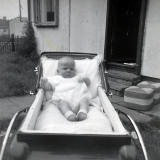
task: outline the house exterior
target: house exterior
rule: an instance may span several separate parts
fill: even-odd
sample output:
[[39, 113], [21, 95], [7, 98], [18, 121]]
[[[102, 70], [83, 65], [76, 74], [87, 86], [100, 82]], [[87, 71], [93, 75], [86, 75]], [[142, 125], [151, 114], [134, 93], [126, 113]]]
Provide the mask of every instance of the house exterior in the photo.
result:
[[20, 37], [24, 36], [25, 27], [28, 21], [29, 20], [25, 17], [23, 17], [19, 18], [21, 17], [18, 17], [14, 18], [9, 21], [9, 25], [10, 35], [14, 34], [17, 38], [17, 36]]
[[0, 36], [3, 35], [8, 35], [9, 33], [9, 21], [5, 18], [7, 17], [3, 17], [3, 19], [0, 19]]
[[160, 0], [132, 0], [128, 1], [114, 0], [28, 0], [29, 18], [33, 25], [36, 35], [39, 53], [46, 51], [63, 51], [88, 52], [97, 53], [103, 55], [106, 61], [106, 66], [110, 67], [114, 65], [125, 68], [133, 68], [133, 72], [140, 75], [153, 78], [160, 79], [160, 64], [159, 66], [160, 58], [160, 34], [159, 30], [160, 26]]

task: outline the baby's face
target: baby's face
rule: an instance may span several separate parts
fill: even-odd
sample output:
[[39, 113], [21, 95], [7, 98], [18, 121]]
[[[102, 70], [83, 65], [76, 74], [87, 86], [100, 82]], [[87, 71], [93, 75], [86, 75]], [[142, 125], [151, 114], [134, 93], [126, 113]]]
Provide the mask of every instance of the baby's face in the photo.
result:
[[59, 75], [60, 75], [65, 78], [71, 78], [75, 76], [75, 64], [73, 60], [70, 60], [66, 59], [65, 61], [65, 59], [61, 61], [58, 65], [58, 69], [57, 70]]

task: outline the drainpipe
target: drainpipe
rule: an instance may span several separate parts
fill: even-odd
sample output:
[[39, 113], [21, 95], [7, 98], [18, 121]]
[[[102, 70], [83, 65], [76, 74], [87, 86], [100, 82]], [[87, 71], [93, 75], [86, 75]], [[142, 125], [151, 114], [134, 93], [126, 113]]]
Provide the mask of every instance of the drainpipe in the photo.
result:
[[71, 0], [69, 0], [69, 53], [70, 51], [70, 45], [71, 31]]

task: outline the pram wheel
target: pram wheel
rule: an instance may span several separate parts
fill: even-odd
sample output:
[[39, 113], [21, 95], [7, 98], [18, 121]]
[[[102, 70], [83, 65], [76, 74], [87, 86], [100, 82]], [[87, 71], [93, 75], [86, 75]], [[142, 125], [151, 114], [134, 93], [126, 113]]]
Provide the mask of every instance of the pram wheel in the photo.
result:
[[137, 155], [137, 151], [135, 147], [136, 146], [130, 145], [125, 145], [121, 147], [119, 151], [119, 160], [136, 160]]

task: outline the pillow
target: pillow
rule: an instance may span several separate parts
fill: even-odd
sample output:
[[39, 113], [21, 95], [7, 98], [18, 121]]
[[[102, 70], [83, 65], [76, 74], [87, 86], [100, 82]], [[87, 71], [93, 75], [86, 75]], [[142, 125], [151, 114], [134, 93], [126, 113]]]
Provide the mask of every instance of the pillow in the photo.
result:
[[[91, 82], [90, 90], [92, 94], [92, 97], [96, 97], [97, 95], [97, 89], [101, 81], [100, 79], [99, 72], [99, 64], [101, 61], [101, 59], [99, 55], [92, 59], [88, 59], [88, 58], [80, 60], [75, 60], [76, 70], [77, 74], [83, 74], [90, 78]], [[57, 70], [58, 60], [53, 59], [45, 57], [43, 57], [42, 60], [43, 73], [43, 77], [47, 78], [57, 74]]]
[[47, 78], [48, 77], [52, 77], [50, 76], [56, 75], [57, 71], [58, 60], [50, 59], [52, 58], [42, 57], [41, 59], [43, 71], [43, 77]]

